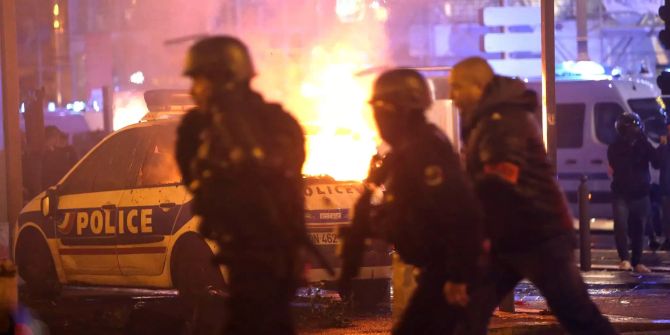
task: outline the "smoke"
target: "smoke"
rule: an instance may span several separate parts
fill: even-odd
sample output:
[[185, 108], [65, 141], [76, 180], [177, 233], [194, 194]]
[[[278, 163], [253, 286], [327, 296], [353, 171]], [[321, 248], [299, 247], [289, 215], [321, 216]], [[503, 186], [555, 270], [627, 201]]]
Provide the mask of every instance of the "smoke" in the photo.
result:
[[124, 63], [121, 81], [128, 81], [127, 75], [136, 71], [142, 71], [146, 76], [148, 86], [165, 88], [184, 87], [189, 83], [181, 75], [183, 63], [183, 57], [190, 43], [169, 44], [169, 40], [189, 36], [201, 36], [210, 33], [214, 25], [214, 18], [212, 13], [216, 13], [220, 0], [198, 0], [197, 5], [183, 0], [132, 0], [133, 5], [125, 9], [124, 15], [137, 25], [129, 34], [128, 42], [122, 47], [117, 49], [117, 60]]

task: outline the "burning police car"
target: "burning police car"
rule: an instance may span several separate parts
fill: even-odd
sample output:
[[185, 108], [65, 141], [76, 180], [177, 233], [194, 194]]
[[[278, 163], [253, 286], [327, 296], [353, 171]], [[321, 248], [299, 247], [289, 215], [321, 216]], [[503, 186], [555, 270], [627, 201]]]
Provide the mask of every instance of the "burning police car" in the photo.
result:
[[[225, 290], [226, 269], [212, 264], [211, 257], [217, 252], [215, 244], [202, 238], [197, 232], [199, 221], [191, 212], [192, 197], [181, 183], [181, 177], [174, 158], [174, 146], [179, 115], [189, 107], [182, 91], [162, 91], [154, 94], [164, 100], [166, 95], [170, 97], [170, 102], [147, 101], [150, 112], [144, 121], [112, 133], [83, 157], [61, 181], [29, 202], [21, 212], [15, 230], [15, 254], [20, 274], [30, 292], [41, 295], [58, 293], [61, 286], [74, 284], [154, 288], [176, 288], [182, 293], [190, 293], [210, 287]], [[360, 184], [356, 182], [340, 182], [327, 177], [306, 177], [306, 222], [311, 239], [332, 266], [340, 266], [335, 252], [338, 241], [336, 228], [350, 223], [354, 203], [359, 196]], [[390, 266], [389, 246], [372, 243], [366, 256], [359, 283], [361, 290], [378, 292], [379, 299], [387, 292]], [[334, 281], [320, 263], [313, 261], [307, 269], [307, 278], [310, 283]]]

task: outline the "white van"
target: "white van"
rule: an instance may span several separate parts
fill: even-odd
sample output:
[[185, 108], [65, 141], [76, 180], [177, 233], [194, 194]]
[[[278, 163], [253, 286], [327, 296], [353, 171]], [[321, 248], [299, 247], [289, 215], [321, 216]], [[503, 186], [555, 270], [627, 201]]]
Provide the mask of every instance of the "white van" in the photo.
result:
[[[610, 184], [611, 178], [608, 172], [607, 146], [614, 141], [616, 134], [614, 123], [620, 114], [631, 111], [639, 114], [643, 121], [650, 143], [657, 144], [660, 135], [665, 133], [665, 114], [664, 105], [660, 98], [660, 92], [655, 84], [647, 80], [631, 78], [619, 79], [604, 76], [600, 79], [566, 78], [556, 80], [557, 109], [556, 114], [557, 150], [557, 167], [559, 183], [565, 192], [573, 213], [577, 217], [578, 196], [577, 191], [582, 175], [588, 176], [588, 185], [591, 195], [590, 217], [595, 218], [611, 219], [612, 213]], [[541, 81], [531, 79], [528, 83], [529, 88], [541, 93]], [[652, 173], [652, 177], [657, 180], [658, 173]]]

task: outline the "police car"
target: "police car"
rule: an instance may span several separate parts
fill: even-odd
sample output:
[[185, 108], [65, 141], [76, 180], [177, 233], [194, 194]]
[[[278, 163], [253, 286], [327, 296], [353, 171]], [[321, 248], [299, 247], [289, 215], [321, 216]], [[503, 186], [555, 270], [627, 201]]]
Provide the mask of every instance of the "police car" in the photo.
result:
[[[197, 232], [199, 221], [191, 211], [192, 196], [181, 183], [181, 177], [174, 158], [174, 145], [179, 117], [188, 107], [186, 94], [181, 91], [149, 91], [145, 95], [150, 111], [146, 120], [110, 134], [81, 159], [59, 182], [30, 201], [21, 212], [15, 230], [14, 251], [20, 274], [31, 294], [56, 294], [62, 286], [75, 284], [151, 288], [176, 288], [183, 294], [194, 293], [208, 287], [226, 290], [226, 268], [212, 265], [211, 259], [217, 248], [211, 241], [204, 240]], [[324, 177], [307, 177], [305, 190], [306, 204], [306, 221], [312, 241], [334, 268], [340, 264], [335, 252], [338, 241], [337, 226], [351, 223], [353, 205], [360, 193], [360, 183], [340, 182]], [[388, 296], [391, 260], [388, 246], [380, 243], [370, 245], [359, 279], [354, 287], [379, 299]], [[307, 281], [330, 283], [334, 281], [320, 263], [311, 262], [307, 269]]]

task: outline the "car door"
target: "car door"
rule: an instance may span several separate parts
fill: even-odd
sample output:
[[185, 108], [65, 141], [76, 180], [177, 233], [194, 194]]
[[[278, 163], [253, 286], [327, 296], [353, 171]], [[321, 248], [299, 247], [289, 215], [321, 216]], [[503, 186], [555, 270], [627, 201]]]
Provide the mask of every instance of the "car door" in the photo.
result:
[[181, 175], [175, 160], [174, 151], [176, 136], [176, 125], [162, 123], [151, 127], [151, 141], [143, 155], [141, 166], [131, 188], [124, 192], [119, 207], [119, 214], [126, 216], [127, 229], [117, 234], [119, 261], [121, 272], [125, 275], [158, 275], [162, 273], [165, 264], [166, 254], [172, 235], [172, 227], [180, 212], [186, 196], [186, 189], [181, 184]]
[[58, 187], [59, 200], [58, 205], [61, 221], [57, 222], [56, 233], [58, 240], [59, 255], [66, 275], [116, 275], [120, 274], [116, 249], [116, 236], [122, 221], [117, 208], [119, 202], [130, 182], [130, 178], [139, 167], [134, 158], [138, 152], [143, 151], [142, 144], [147, 142], [143, 137], [143, 128], [134, 128], [121, 131], [113, 135], [94, 148], [66, 177]]

